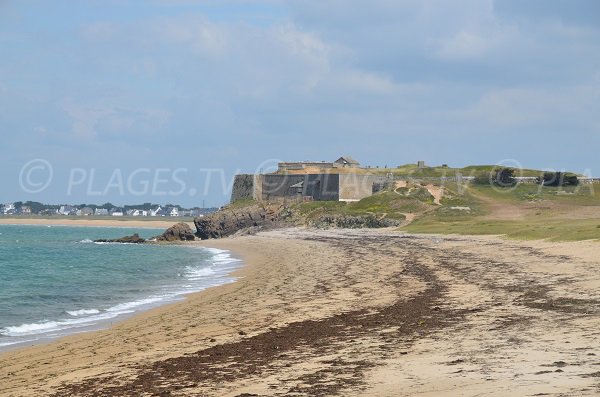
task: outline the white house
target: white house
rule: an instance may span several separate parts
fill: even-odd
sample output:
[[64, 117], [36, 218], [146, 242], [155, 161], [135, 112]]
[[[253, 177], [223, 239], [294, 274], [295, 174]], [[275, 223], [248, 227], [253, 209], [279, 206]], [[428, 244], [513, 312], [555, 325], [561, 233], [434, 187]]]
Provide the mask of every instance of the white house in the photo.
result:
[[9, 204], [5, 204], [4, 207], [3, 211], [5, 215], [9, 213], [10, 212], [15, 210], [15, 207], [13, 203], [7, 203]]
[[78, 209], [77, 208], [70, 205], [62, 205], [59, 210], [59, 214], [64, 215], [75, 215]]
[[169, 213], [169, 216], [174, 217], [178, 217], [179, 215], [179, 211], [177, 207], [172, 207]]
[[135, 209], [133, 210], [128, 211], [128, 215], [137, 217], [138, 216], [148, 216], [148, 211], [144, 210]]
[[150, 216], [154, 216], [152, 217], [158, 216], [162, 216], [164, 215], [164, 211], [163, 210], [159, 205], [156, 210], [151, 210], [150, 212]]

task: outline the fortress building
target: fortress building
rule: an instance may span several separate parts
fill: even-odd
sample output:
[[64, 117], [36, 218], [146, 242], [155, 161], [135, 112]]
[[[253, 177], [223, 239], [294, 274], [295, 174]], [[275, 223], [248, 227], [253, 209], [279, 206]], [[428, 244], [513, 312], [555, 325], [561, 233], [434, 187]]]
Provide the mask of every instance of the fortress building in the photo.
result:
[[372, 195], [385, 180], [385, 177], [365, 173], [361, 171], [359, 162], [347, 156], [332, 162], [285, 162], [279, 163], [278, 171], [271, 174], [242, 174], [235, 177], [231, 198], [232, 202], [244, 199], [252, 199], [262, 201], [270, 201], [278, 199], [304, 201], [357, 201]]

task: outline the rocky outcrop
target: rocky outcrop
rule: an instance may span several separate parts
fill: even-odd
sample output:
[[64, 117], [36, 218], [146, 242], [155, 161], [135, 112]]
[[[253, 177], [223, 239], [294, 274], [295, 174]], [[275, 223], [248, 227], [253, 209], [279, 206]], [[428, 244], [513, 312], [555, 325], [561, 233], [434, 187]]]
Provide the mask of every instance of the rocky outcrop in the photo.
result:
[[220, 238], [251, 231], [256, 231], [285, 225], [286, 213], [286, 207], [279, 205], [261, 204], [257, 203], [241, 208], [227, 207], [207, 216], [196, 218], [194, 221], [197, 231], [196, 236], [202, 239]]
[[102, 239], [94, 240], [94, 242], [101, 243], [120, 243], [139, 244], [144, 243], [146, 240], [142, 238], [136, 233], [131, 236], [127, 236], [115, 239]]
[[395, 227], [401, 225], [402, 221], [372, 214], [351, 215], [342, 213], [329, 213], [313, 216], [310, 211], [306, 212], [300, 211], [296, 205], [289, 207], [281, 203], [263, 203], [256, 202], [250, 205], [239, 207], [234, 205], [226, 207], [208, 216], [196, 218], [194, 222], [197, 230], [195, 235], [203, 240], [221, 238], [236, 235], [249, 234], [264, 230], [290, 226], [307, 226], [319, 228], [378, 228]]
[[195, 240], [195, 236], [191, 227], [186, 223], [180, 222], [167, 229], [164, 233], [160, 235], [153, 238], [152, 240], [162, 242], [187, 241], [191, 241]]

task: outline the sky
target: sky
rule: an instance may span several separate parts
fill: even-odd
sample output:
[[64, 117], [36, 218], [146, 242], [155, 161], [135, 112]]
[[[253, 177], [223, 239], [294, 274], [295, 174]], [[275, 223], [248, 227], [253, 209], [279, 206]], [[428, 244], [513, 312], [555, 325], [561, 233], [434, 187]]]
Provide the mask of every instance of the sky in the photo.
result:
[[234, 174], [270, 171], [281, 160], [334, 160], [348, 154], [367, 166], [394, 166], [423, 160], [432, 165], [508, 164], [541, 169], [564, 169], [600, 177], [600, 4], [597, 0], [381, 0], [260, 1], [240, 0], [111, 0], [65, 1], [0, 0], [0, 202], [33, 200], [50, 203], [177, 203], [186, 206], [218, 206], [227, 202]]

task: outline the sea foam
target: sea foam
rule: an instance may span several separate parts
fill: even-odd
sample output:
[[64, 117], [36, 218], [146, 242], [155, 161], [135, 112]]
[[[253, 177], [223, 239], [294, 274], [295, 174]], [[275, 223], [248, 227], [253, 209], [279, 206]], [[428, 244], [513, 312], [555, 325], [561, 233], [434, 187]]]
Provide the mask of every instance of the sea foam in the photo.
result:
[[98, 314], [100, 313], [100, 310], [96, 309], [80, 309], [82, 310], [66, 311], [67, 315], [68, 314], [75, 317]]

